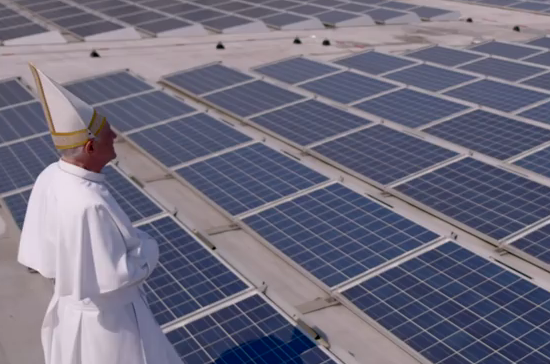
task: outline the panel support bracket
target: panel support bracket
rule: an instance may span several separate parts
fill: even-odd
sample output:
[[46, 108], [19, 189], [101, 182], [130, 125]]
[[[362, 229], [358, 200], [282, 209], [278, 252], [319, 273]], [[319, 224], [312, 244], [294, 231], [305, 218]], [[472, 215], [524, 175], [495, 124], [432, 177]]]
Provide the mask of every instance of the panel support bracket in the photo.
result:
[[302, 320], [302, 319], [298, 318], [296, 321], [298, 326], [303, 330], [312, 338], [318, 343], [324, 347], [328, 349], [330, 349], [330, 345], [327, 340], [320, 335], [317, 331]]
[[336, 298], [332, 297], [327, 297], [323, 298], [319, 297], [313, 300], [303, 303], [295, 307], [300, 313], [304, 315], [313, 312], [317, 311], [333, 306], [339, 305], [340, 303]]
[[211, 236], [223, 233], [230, 231], [241, 230], [240, 226], [236, 223], [232, 223], [232, 224], [217, 226], [210, 228], [206, 230], [205, 231], [207, 235]]

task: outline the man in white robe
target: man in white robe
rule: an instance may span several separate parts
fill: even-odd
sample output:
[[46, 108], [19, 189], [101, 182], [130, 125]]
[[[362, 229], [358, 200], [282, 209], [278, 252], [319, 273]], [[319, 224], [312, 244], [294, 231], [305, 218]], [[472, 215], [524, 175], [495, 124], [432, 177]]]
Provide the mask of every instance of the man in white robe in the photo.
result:
[[141, 284], [151, 273], [158, 261], [158, 248], [156, 242], [147, 234], [133, 227], [129, 219], [106, 188], [101, 170], [110, 161], [116, 157], [113, 144], [116, 137], [108, 122], [91, 107], [31, 65], [55, 147], [61, 152], [62, 158], [48, 167], [39, 175], [31, 193], [21, 237], [18, 259], [20, 263], [55, 281], [55, 289], [42, 326], [42, 342], [46, 364], [182, 364], [181, 360], [155, 320], [145, 300]]

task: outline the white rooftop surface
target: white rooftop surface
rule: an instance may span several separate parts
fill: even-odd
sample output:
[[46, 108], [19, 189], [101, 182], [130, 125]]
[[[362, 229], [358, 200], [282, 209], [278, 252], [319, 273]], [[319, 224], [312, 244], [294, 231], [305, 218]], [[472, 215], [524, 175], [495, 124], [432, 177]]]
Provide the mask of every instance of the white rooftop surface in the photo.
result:
[[[215, 35], [184, 38], [145, 39], [132, 41], [90, 42], [44, 45], [0, 47], [0, 79], [21, 76], [27, 84], [34, 86], [27, 63], [31, 61], [60, 83], [126, 68], [155, 84], [162, 75], [215, 61], [244, 70], [286, 57], [302, 54], [314, 59], [329, 60], [373, 47], [384, 52], [402, 52], [435, 44], [454, 46], [466, 46], [481, 40], [523, 41], [550, 33], [550, 17], [546, 16], [447, 1], [414, 0], [414, 3], [460, 11], [463, 20], [454, 22], [429, 22], [410, 25], [390, 25], [310, 31], [276, 31], [261, 34]], [[52, 290], [50, 282], [26, 270], [16, 262], [19, 232], [7, 209], [0, 208], [6, 227], [0, 219], [0, 364], [43, 364], [40, 340], [40, 327]], [[257, 286], [267, 285], [266, 295], [291, 315], [298, 313], [298, 306], [316, 299], [329, 297], [326, 292], [242, 230], [235, 230], [208, 236], [223, 258]], [[332, 306], [301, 316], [304, 321], [319, 332], [330, 345], [330, 350], [345, 363], [402, 364], [419, 363], [414, 358], [343, 306]], [[176, 207], [178, 219], [191, 229], [197, 229], [207, 236], [210, 229], [230, 224], [232, 222], [178, 181], [164, 177], [167, 173], [122, 139], [116, 145], [120, 167], [143, 183], [151, 194], [168, 207]], [[344, 184], [362, 193], [368, 193], [393, 206], [397, 212], [445, 236], [457, 232], [459, 243], [471, 246], [533, 277], [539, 284], [550, 288], [549, 274], [510, 255], [500, 256], [492, 246], [393, 197], [384, 197], [379, 190], [310, 157], [301, 157], [304, 162], [331, 177], [344, 176]], [[238, 125], [238, 129], [258, 139], [265, 137], [267, 144], [297, 156], [300, 152], [250, 127]], [[102, 58], [89, 58], [91, 49], [96, 49]], [[215, 50], [217, 41], [223, 41], [226, 50]], [[298, 35], [304, 44], [296, 45], [291, 42]], [[333, 43], [327, 47], [321, 44], [326, 37]], [[521, 25], [521, 32], [513, 32], [512, 27]], [[473, 24], [463, 21], [469, 17], [473, 17]]]

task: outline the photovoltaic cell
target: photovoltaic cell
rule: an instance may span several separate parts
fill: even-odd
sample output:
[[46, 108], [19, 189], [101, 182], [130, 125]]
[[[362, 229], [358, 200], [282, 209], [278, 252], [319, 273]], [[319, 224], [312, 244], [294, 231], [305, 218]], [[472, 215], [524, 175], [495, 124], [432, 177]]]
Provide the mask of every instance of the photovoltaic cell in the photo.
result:
[[550, 124], [550, 114], [548, 113], [550, 110], [550, 102], [547, 102], [533, 108], [531, 108], [519, 114], [521, 116], [535, 120], [541, 122], [548, 124]]
[[550, 8], [550, 4], [547, 4], [536, 2], [525, 1], [523, 2], [511, 5], [510, 7], [516, 9], [528, 10], [533, 11], [541, 11]]
[[29, 198], [30, 198], [31, 191], [30, 189], [23, 192], [11, 195], [4, 198], [6, 204], [11, 213], [13, 218], [20, 230], [22, 229], [26, 213]]
[[224, 90], [205, 96], [206, 100], [239, 116], [244, 117], [273, 109], [305, 98], [304, 96], [287, 90], [260, 80], [259, 80]]
[[159, 263], [146, 281], [145, 287], [148, 303], [158, 323], [163, 325], [189, 314], [204, 307], [209, 306], [222, 300], [235, 295], [247, 289], [248, 285], [238, 277], [170, 217], [166, 217], [138, 227], [140, 230], [148, 234], [157, 241], [159, 249]]
[[550, 156], [550, 148], [546, 148], [541, 150], [527, 156], [515, 162], [515, 164], [522, 167], [548, 177], [550, 177], [550, 159], [548, 159]]
[[374, 51], [369, 51], [371, 52], [361, 53], [334, 62], [340, 65], [358, 70], [367, 73], [376, 75], [395, 70], [414, 64], [414, 62], [404, 59], [381, 53]]
[[523, 61], [528, 62], [539, 64], [545, 66], [550, 66], [550, 52], [546, 52], [541, 54], [529, 57], [523, 60]]
[[436, 92], [475, 79], [475, 77], [470, 75], [425, 64], [415, 66], [399, 71], [393, 72], [384, 76], [393, 80], [418, 87], [427, 90]]
[[500, 240], [533, 224], [550, 215], [550, 188], [515, 174], [470, 158], [466, 158], [399, 185], [395, 189], [400, 192], [428, 207], [496, 240]]
[[550, 38], [548, 37], [542, 37], [528, 42], [525, 44], [529, 45], [541, 47], [550, 49]]
[[496, 41], [493, 41], [483, 44], [470, 48], [470, 49], [478, 52], [490, 54], [513, 59], [520, 59], [536, 53], [540, 53], [541, 51], [537, 49], [532, 48], [514, 44], [509, 44]]
[[171, 83], [176, 86], [189, 91], [197, 95], [201, 95], [213, 91], [247, 81], [253, 79], [250, 76], [220, 64], [211, 65], [177, 73], [163, 78], [163, 80]]
[[302, 84], [298, 86], [309, 91], [328, 98], [332, 100], [346, 104], [390, 90], [398, 87], [396, 85], [358, 74], [352, 72], [346, 71]]
[[520, 83], [525, 84], [534, 87], [536, 87], [550, 91], [550, 73], [547, 73], [542, 75], [531, 78]]
[[17, 104], [35, 99], [33, 95], [16, 80], [9, 80], [7, 81], [0, 82], [0, 108]]
[[251, 138], [229, 126], [203, 113], [194, 115], [131, 134], [129, 136], [133, 141], [166, 166], [170, 167], [232, 147], [252, 140]]
[[484, 79], [449, 91], [445, 93], [447, 95], [506, 112], [510, 112], [540, 101], [546, 99], [550, 98], [550, 95], [524, 88], [512, 85]]
[[370, 120], [358, 116], [320, 102], [315, 100], [309, 100], [304, 102], [296, 104], [261, 115], [252, 119], [253, 122], [278, 134], [296, 143], [304, 146], [324, 139], [363, 125], [371, 124]]
[[334, 184], [246, 218], [244, 222], [269, 243], [328, 286], [333, 287], [437, 239], [438, 235], [395, 213], [391, 210], [339, 184]]
[[545, 71], [544, 68], [537, 67], [494, 58], [487, 58], [459, 67], [462, 69], [510, 81], [517, 81]]
[[39, 133], [48, 131], [48, 125], [45, 119], [40, 101], [29, 103], [11, 107], [0, 110], [0, 143], [8, 142]]
[[252, 145], [205, 160], [180, 169], [176, 171], [193, 186], [215, 203], [232, 215], [236, 215], [326, 181], [328, 178], [298, 162], [260, 143]]
[[48, 29], [34, 23], [23, 25], [22, 26], [0, 29], [0, 40], [8, 40], [43, 33], [48, 32]]
[[439, 119], [449, 116], [469, 108], [470, 107], [441, 98], [408, 89], [403, 89], [354, 105], [357, 108], [382, 118], [388, 120], [413, 128], [415, 128]]
[[550, 140], [550, 130], [482, 110], [476, 110], [470, 113], [465, 114], [423, 130], [428, 133], [478, 152], [503, 160], [507, 159], [546, 142]]
[[66, 89], [81, 99], [89, 104], [95, 104], [123, 97], [153, 89], [150, 85], [126, 72], [119, 72], [111, 74], [100, 76], [85, 80], [79, 81], [64, 85]]
[[457, 49], [446, 48], [438, 46], [435, 46], [406, 54], [410, 57], [451, 67], [478, 59], [484, 56]]
[[254, 295], [204, 317], [193, 321], [167, 334], [168, 339], [174, 346], [184, 363], [202, 364], [215, 363], [247, 363], [252, 364], [275, 363], [318, 364], [335, 364], [335, 361], [328, 356], [310, 339], [297, 328], [290, 323], [259, 295]]
[[77, 27], [73, 27], [69, 28], [69, 31], [81, 37], [87, 37], [92, 35], [105, 33], [119, 29], [123, 29], [123, 26], [119, 24], [109, 21], [105, 20]]
[[50, 164], [58, 160], [59, 156], [54, 146], [50, 135], [39, 137], [1, 147], [0, 148], [0, 194], [8, 191], [32, 185], [39, 174]]
[[547, 345], [550, 334], [550, 328], [547, 323], [550, 318], [550, 293], [492, 262], [453, 242], [449, 242], [437, 248], [427, 252], [345, 291], [343, 295], [368, 316], [405, 343], [432, 363], [445, 364], [470, 363], [529, 364], [549, 362]]
[[124, 132], [175, 117], [185, 115], [195, 111], [194, 109], [182, 101], [167, 94], [161, 91], [155, 91], [108, 103], [101, 105], [97, 109], [100, 114], [106, 116], [109, 123], [120, 132]]
[[294, 58], [263, 66], [253, 69], [257, 72], [266, 75], [270, 77], [290, 84], [294, 84], [331, 73], [338, 71], [339, 69], [335, 67], [311, 60], [300, 57]]

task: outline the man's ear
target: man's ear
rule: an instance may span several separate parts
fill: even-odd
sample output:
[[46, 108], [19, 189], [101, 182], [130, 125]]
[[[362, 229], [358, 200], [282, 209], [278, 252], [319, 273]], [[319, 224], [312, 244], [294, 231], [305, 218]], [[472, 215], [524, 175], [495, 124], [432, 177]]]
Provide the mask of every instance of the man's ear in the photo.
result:
[[93, 139], [89, 139], [84, 146], [84, 150], [86, 153], [87, 154], [92, 154], [94, 150], [94, 141]]

